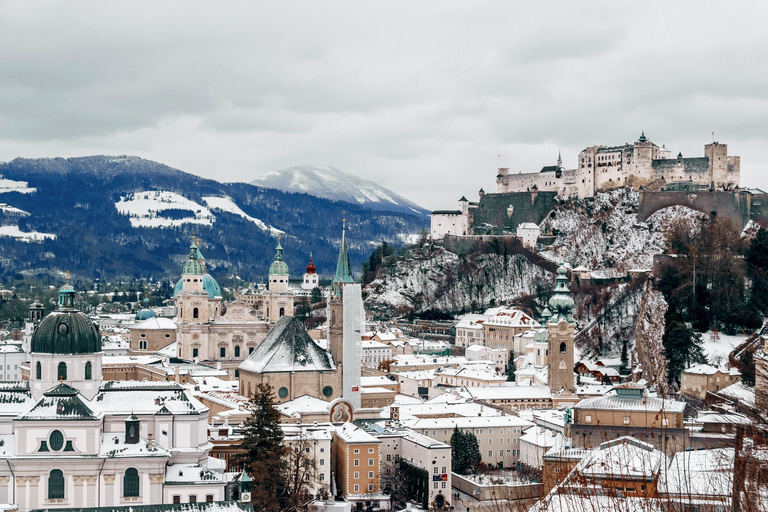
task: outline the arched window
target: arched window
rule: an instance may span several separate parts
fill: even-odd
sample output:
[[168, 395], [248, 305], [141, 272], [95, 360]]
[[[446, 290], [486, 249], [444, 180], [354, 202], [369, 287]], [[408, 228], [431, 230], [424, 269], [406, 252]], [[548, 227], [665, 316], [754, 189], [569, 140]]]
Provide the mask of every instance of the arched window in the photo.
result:
[[123, 497], [139, 497], [139, 485], [140, 481], [137, 469], [133, 468], [128, 468], [125, 472], [123, 483]]
[[239, 345], [236, 345], [234, 348], [234, 356], [236, 357], [240, 357], [240, 352], [241, 350]]
[[196, 307], [194, 308], [193, 309], [193, 318], [198, 318], [199, 316], [199, 311], [197, 307]]
[[280, 317], [284, 316], [285, 312], [285, 308], [283, 307], [281, 307], [279, 311], [279, 315]]
[[560, 345], [560, 353], [566, 353], [567, 351], [567, 347], [565, 342], [562, 342]]
[[58, 366], [58, 368], [57, 375], [60, 380], [67, 380], [67, 367], [66, 363], [62, 362], [60, 362]]
[[36, 377], [38, 380], [42, 378], [42, 367], [41, 362], [38, 361], [36, 364]]
[[64, 499], [64, 495], [65, 483], [63, 473], [60, 469], [54, 469], [49, 473], [48, 488], [48, 500], [60, 499]]
[[92, 378], [92, 365], [90, 361], [87, 361], [85, 367], [85, 380], [91, 380]]

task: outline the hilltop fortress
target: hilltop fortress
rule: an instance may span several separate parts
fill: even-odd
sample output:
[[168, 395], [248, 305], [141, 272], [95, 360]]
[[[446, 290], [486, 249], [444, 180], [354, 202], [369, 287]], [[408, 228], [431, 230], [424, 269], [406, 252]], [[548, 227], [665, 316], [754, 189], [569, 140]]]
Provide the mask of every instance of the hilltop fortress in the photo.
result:
[[649, 140], [643, 132], [637, 141], [617, 146], [598, 145], [585, 148], [579, 153], [577, 169], [565, 169], [559, 155], [556, 165], [545, 166], [538, 172], [512, 174], [508, 168], [499, 168], [496, 178], [497, 193], [485, 193], [481, 188], [478, 202], [470, 202], [464, 197], [460, 198], [457, 210], [440, 210], [432, 212], [431, 238], [440, 239], [447, 235], [457, 236], [507, 234], [516, 233], [519, 226], [541, 223], [558, 197], [590, 198], [601, 192], [628, 186], [641, 191], [639, 219], [643, 220], [660, 208], [676, 204], [683, 204], [707, 214], [723, 214], [742, 227], [752, 218], [763, 219], [767, 214], [760, 208], [766, 199], [764, 191], [740, 189], [740, 157], [728, 155], [726, 144], [715, 142], [704, 145], [704, 157], [685, 157], [679, 152], [675, 158], [664, 144], [660, 147]]
[[559, 157], [556, 165], [543, 167], [540, 172], [511, 174], [508, 168], [500, 168], [496, 180], [498, 193], [525, 192], [534, 190], [554, 192], [563, 197], [577, 196], [581, 198], [592, 197], [598, 192], [626, 186], [650, 188], [657, 190], [671, 182], [690, 182], [706, 187], [710, 190], [730, 190], [739, 186], [740, 174], [740, 157], [727, 155], [727, 145], [716, 142], [704, 145], [704, 157], [686, 158], [680, 153], [672, 159], [670, 150], [664, 146], [660, 147], [648, 140], [643, 132], [637, 142], [611, 147], [601, 145], [588, 147], [579, 153], [577, 169], [565, 169]]

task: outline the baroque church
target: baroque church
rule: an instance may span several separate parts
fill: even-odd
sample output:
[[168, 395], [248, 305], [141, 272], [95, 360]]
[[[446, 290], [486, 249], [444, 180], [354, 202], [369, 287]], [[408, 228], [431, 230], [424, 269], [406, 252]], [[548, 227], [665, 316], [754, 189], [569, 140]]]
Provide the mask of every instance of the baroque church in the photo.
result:
[[[354, 407], [360, 408], [361, 340], [364, 323], [364, 313], [362, 304], [361, 285], [355, 284], [351, 273], [345, 227], [344, 229], [329, 304], [329, 351], [324, 350], [309, 336], [301, 323], [292, 316], [282, 315], [262, 343], [239, 366], [239, 387], [241, 395], [250, 396], [259, 384], [269, 384], [276, 390], [278, 402], [282, 403], [305, 395], [331, 402], [343, 396]], [[284, 274], [274, 273], [270, 268], [270, 284]], [[282, 256], [282, 249], [278, 244], [278, 256]], [[276, 291], [283, 291], [279, 286]]]
[[210, 445], [207, 436], [208, 409], [175, 382], [103, 382], [101, 337], [95, 324], [75, 307], [75, 291], [67, 284], [59, 292], [58, 308], [42, 320], [32, 336], [28, 381], [0, 385], [0, 503], [17, 503], [20, 512], [43, 508], [106, 507], [168, 503], [184, 503], [225, 500], [224, 468], [218, 460], [209, 458]]

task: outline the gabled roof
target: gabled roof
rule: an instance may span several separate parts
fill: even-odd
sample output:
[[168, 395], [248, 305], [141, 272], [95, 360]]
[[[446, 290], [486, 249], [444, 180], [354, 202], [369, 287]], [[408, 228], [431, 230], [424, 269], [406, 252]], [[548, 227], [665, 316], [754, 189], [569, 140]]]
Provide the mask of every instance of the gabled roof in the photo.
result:
[[44, 420], [87, 420], [96, 419], [97, 415], [88, 403], [82, 397], [77, 390], [65, 384], [61, 384], [48, 391], [35, 403], [31, 409], [15, 418], [18, 420], [27, 420], [31, 421]]
[[291, 316], [286, 315], [280, 318], [266, 337], [248, 358], [239, 365], [240, 370], [259, 373], [306, 371], [324, 371], [335, 370], [336, 366], [330, 354], [323, 349], [311, 338], [298, 320]]

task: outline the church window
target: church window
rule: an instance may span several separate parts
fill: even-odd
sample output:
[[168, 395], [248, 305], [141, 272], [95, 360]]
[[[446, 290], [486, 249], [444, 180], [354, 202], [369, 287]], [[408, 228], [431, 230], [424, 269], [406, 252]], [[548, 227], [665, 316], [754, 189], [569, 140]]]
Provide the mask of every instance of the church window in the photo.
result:
[[562, 342], [560, 345], [560, 353], [566, 353], [567, 351], [567, 346], [565, 342]]
[[280, 398], [286, 398], [288, 395], [288, 390], [286, 387], [282, 387], [278, 390], [278, 394]]
[[140, 481], [137, 469], [135, 468], [128, 468], [125, 472], [123, 483], [123, 493], [124, 497], [139, 497], [139, 487]]
[[330, 386], [325, 386], [322, 391], [324, 396], [329, 397], [331, 397], [333, 394], [333, 388]]
[[279, 311], [279, 315], [280, 317], [284, 316], [285, 312], [285, 308], [283, 307], [281, 307]]
[[41, 362], [38, 361], [36, 364], [36, 377], [37, 379], [41, 379], [42, 377], [42, 367]]
[[65, 483], [63, 473], [60, 469], [54, 469], [49, 473], [48, 488], [48, 500], [64, 499], [64, 493]]
[[90, 361], [87, 361], [85, 365], [85, 380], [91, 380], [92, 378], [92, 365]]
[[220, 347], [220, 357], [222, 358], [226, 357], [226, 347]]
[[253, 353], [254, 349], [254, 347], [249, 347], [249, 354]]
[[234, 347], [234, 356], [236, 357], [240, 357], [240, 354], [241, 350], [239, 345], [238, 345]]
[[198, 308], [193, 308], [193, 318], [199, 318], [199, 312]]
[[193, 358], [197, 358], [198, 357], [199, 349], [195, 348], [193, 348]]
[[55, 451], [58, 451], [62, 449], [64, 440], [62, 432], [58, 430], [54, 430], [50, 435], [49, 440], [50, 448]]
[[67, 378], [67, 367], [66, 363], [62, 362], [60, 362], [58, 366], [58, 370], [57, 373], [60, 380], [66, 380]]
[[236, 378], [239, 377], [239, 369], [235, 369], [235, 376]]

